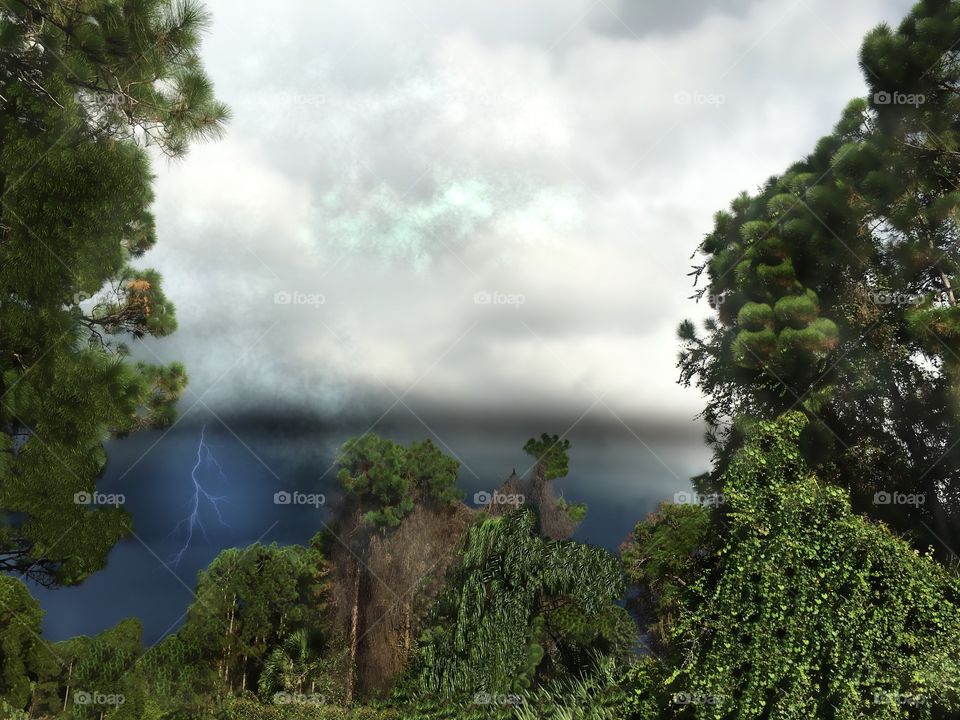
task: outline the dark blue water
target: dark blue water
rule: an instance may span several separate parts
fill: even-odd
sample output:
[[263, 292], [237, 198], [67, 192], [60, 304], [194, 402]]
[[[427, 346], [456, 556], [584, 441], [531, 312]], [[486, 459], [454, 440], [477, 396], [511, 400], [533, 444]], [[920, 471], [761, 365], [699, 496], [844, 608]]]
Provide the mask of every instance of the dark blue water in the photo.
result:
[[[45, 610], [44, 635], [53, 640], [95, 634], [132, 615], [143, 623], [145, 641], [151, 644], [178, 627], [193, 596], [196, 574], [223, 549], [257, 542], [305, 543], [328, 522], [337, 498], [336, 470], [332, 465], [337, 446], [347, 438], [368, 429], [366, 424], [334, 425], [288, 418], [266, 421], [223, 416], [223, 421], [205, 411], [188, 413], [167, 433], [152, 431], [109, 443], [109, 468], [97, 488], [103, 493], [123, 493], [134, 522], [135, 536], [123, 541], [110, 553], [108, 566], [76, 588], [32, 588]], [[571, 502], [587, 502], [590, 511], [577, 533], [577, 539], [615, 551], [635, 523], [679, 490], [689, 488], [689, 478], [707, 469], [709, 457], [695, 425], [662, 427], [652, 422], [629, 430], [617, 421], [600, 427], [585, 421], [568, 432], [572, 444], [569, 476], [556, 482], [557, 489]], [[572, 423], [560, 422], [549, 428], [541, 422], [513, 423], [508, 427], [489, 422], [472, 429], [469, 422], [453, 425], [436, 422], [433, 441], [462, 460], [459, 482], [471, 503], [474, 492], [495, 488], [513, 469], [522, 474], [531, 462], [521, 449], [526, 438], [544, 431], [563, 433]], [[216, 508], [202, 496], [197, 516], [205, 532], [197, 525], [188, 546], [188, 524], [177, 524], [190, 514], [194, 489], [191, 472], [197, 464], [198, 443], [204, 425], [206, 443], [220, 470], [203, 455], [196, 475], [206, 492], [221, 499]], [[383, 434], [403, 442], [432, 436], [422, 425], [400, 422], [377, 428]], [[283, 491], [326, 496], [323, 506], [274, 504], [274, 494]]]

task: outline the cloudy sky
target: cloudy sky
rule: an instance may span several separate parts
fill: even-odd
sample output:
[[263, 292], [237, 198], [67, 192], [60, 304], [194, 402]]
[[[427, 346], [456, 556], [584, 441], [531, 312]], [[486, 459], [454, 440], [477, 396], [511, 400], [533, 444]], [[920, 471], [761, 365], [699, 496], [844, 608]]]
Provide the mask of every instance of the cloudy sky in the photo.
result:
[[[511, 469], [524, 470], [523, 440], [542, 431], [569, 433], [572, 471], [558, 486], [568, 499], [591, 506], [576, 538], [615, 550], [635, 522], [710, 466], [695, 417], [703, 403], [697, 392], [677, 386], [675, 328], [682, 319], [705, 314], [689, 297], [691, 255], [711, 225], [713, 213], [805, 154], [833, 125], [848, 100], [865, 92], [856, 57], [862, 36], [880, 21], [895, 23], [908, 11], [909, 0], [501, 0], [461, 4], [443, 0], [273, 0], [261, 10], [239, 0], [207, 0], [214, 22], [202, 53], [220, 94], [234, 109], [228, 136], [219, 143], [197, 146], [184, 162], [157, 162], [158, 247], [145, 260], [162, 272], [179, 312], [180, 331], [136, 350], [144, 359], [182, 359], [193, 380], [176, 427], [112, 443], [102, 491], [125, 493], [138, 534], [117, 546], [106, 569], [75, 589], [36, 592], [46, 610], [45, 631], [52, 640], [99, 632], [127, 616], [140, 617], [149, 643], [176, 627], [191, 600], [194, 575], [223, 548], [259, 541], [306, 542], [321, 526], [324, 513], [270, 503], [277, 490], [337, 493], [331, 471], [336, 445], [371, 426], [401, 441], [431, 437], [461, 461], [460, 485], [469, 495], [495, 487]], [[208, 486], [228, 497], [221, 518], [206, 507], [206, 536], [192, 543], [176, 531], [189, 505], [202, 432], [223, 470]]]
[[393, 404], [418, 416], [606, 415], [633, 420], [689, 421], [702, 406], [697, 392], [677, 387], [675, 328], [681, 319], [704, 313], [689, 297], [691, 256], [716, 211], [803, 155], [832, 127], [846, 101], [865, 92], [856, 57], [862, 35], [880, 21], [897, 22], [908, 9], [908, 0], [656, 0], [490, 0], [479, 4], [434, 0], [272, 0], [266, 13], [234, 0], [208, 0], [214, 22], [202, 53], [220, 94], [235, 113], [225, 141], [196, 147], [184, 162], [157, 164], [159, 244], [146, 261], [163, 272], [182, 325], [175, 337], [151, 345], [148, 352], [187, 363], [195, 399], [227, 413], [269, 407], [374, 417]]

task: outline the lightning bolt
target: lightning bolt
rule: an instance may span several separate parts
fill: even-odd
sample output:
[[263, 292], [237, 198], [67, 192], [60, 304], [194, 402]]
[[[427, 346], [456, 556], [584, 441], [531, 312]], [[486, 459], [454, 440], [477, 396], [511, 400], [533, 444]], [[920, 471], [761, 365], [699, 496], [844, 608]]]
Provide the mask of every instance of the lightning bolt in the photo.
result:
[[217, 474], [217, 479], [226, 479], [225, 474], [206, 442], [205, 435], [206, 423], [202, 427], [198, 448], [196, 462], [191, 471], [191, 478], [193, 486], [193, 493], [189, 503], [190, 513], [173, 528], [172, 536], [179, 536], [183, 528], [186, 528], [185, 538], [182, 545], [169, 564], [177, 567], [183, 556], [192, 543], [196, 530], [207, 540], [206, 530], [201, 515], [201, 505], [208, 504], [214, 511], [218, 520], [222, 525], [227, 526], [222, 517], [219, 503], [228, 501], [226, 497], [213, 495], [205, 489], [197, 474], [205, 463], [208, 470], [215, 470]]

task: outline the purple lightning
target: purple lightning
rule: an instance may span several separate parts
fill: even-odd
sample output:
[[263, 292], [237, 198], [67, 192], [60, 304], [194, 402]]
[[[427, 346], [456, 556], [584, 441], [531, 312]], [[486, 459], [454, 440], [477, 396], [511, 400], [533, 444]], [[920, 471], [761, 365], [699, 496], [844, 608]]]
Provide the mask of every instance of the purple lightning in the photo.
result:
[[191, 472], [191, 478], [193, 485], [193, 494], [189, 503], [190, 513], [174, 527], [172, 535], [178, 535], [182, 527], [187, 527], [184, 543], [169, 564], [177, 566], [192, 542], [195, 530], [198, 529], [207, 541], [206, 531], [200, 513], [202, 503], [208, 503], [213, 509], [220, 523], [225, 526], [220, 510], [220, 503], [228, 501], [226, 497], [212, 495], [203, 486], [202, 482], [198, 480], [197, 473], [206, 462], [207, 469], [216, 470], [218, 480], [226, 478], [221, 466], [214, 456], [206, 443], [205, 436], [206, 425], [203, 424], [199, 444], [197, 450], [197, 460]]

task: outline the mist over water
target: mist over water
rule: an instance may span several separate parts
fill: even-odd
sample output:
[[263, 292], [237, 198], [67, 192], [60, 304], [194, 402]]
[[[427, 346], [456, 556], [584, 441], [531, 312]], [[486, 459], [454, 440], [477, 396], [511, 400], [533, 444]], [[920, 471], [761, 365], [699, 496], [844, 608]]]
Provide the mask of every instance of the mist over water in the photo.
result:
[[[334, 460], [337, 447], [347, 438], [364, 432], [376, 421], [332, 423], [296, 416], [265, 419], [223, 415], [222, 420], [205, 411], [191, 411], [168, 432], [144, 432], [109, 444], [109, 465], [97, 489], [105, 493], [122, 493], [133, 519], [135, 535], [116, 545], [105, 568], [74, 588], [47, 589], [32, 586], [45, 611], [44, 636], [53, 641], [101, 632], [127, 617], [137, 617], [144, 626], [144, 641], [150, 645], [179, 627], [192, 600], [197, 572], [206, 567], [222, 549], [258, 542], [305, 543], [328, 523], [339, 497]], [[590, 417], [546, 421], [539, 418], [470, 422], [470, 418], [425, 418], [430, 430], [410, 415], [397, 412], [380, 420], [375, 431], [403, 443], [430, 437], [443, 451], [460, 459], [459, 483], [470, 506], [475, 493], [495, 489], [514, 470], [523, 475], [532, 461], [521, 449], [527, 438], [545, 432], [567, 435], [571, 442], [569, 476], [555, 482], [556, 489], [567, 501], [588, 503], [589, 511], [574, 539], [616, 550], [635, 523], [676, 492], [690, 487], [689, 478], [706, 470], [710, 461], [699, 423], [626, 422]], [[202, 425], [206, 424], [206, 443], [223, 473], [204, 461], [195, 475], [209, 494], [219, 498], [220, 519], [212, 505], [201, 496], [193, 536], [179, 563], [173, 562], [187, 540], [187, 524], [179, 524], [191, 513], [193, 493], [191, 470], [195, 467]], [[275, 504], [275, 492], [323, 496], [324, 504]]]

